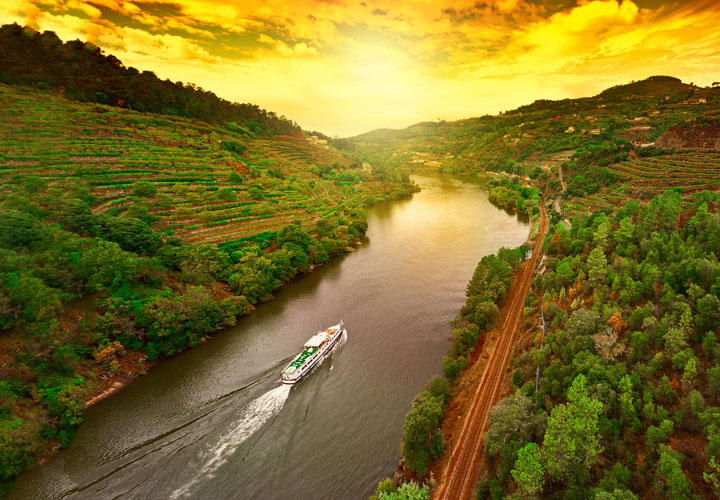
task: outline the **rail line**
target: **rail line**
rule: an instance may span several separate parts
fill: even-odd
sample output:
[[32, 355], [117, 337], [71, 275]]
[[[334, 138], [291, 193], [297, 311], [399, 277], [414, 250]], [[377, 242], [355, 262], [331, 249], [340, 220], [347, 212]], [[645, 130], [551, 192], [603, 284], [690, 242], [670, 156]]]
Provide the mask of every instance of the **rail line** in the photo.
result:
[[490, 411], [499, 399], [503, 385], [504, 375], [519, 330], [519, 326], [523, 316], [524, 303], [542, 251], [542, 243], [548, 229], [548, 219], [543, 200], [541, 204], [541, 219], [538, 234], [531, 257], [526, 262], [516, 282], [516, 286], [511, 286], [509, 296], [510, 305], [500, 327], [495, 330], [499, 338], [490, 355], [487, 366], [475, 393], [471, 407], [466, 415], [459, 440], [442, 475], [440, 483], [433, 497], [437, 500], [463, 500], [472, 498], [479, 471], [477, 465], [483, 456], [483, 436]]

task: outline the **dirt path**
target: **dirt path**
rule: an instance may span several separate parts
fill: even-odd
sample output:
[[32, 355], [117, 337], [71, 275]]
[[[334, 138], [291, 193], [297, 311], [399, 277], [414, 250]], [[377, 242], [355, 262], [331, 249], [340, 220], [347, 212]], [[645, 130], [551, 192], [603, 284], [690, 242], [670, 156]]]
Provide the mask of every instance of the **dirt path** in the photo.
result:
[[564, 196], [567, 189], [567, 185], [564, 179], [563, 174], [563, 169], [559, 164], [557, 168], [558, 170], [558, 174], [559, 178], [562, 188], [562, 194], [555, 198], [555, 209], [558, 213], [562, 213], [561, 204], [561, 200]]
[[563, 192], [564, 194], [567, 189], [567, 185], [564, 179], [563, 174], [563, 170], [561, 166], [558, 166], [558, 173], [560, 182], [561, 182]]
[[449, 449], [450, 456], [434, 491], [433, 500], [463, 500], [473, 498], [479, 472], [479, 466], [484, 454], [484, 443], [483, 436], [490, 411], [500, 398], [507, 366], [522, 322], [525, 299], [542, 252], [542, 244], [548, 229], [548, 218], [543, 202], [540, 227], [531, 258], [527, 260], [511, 286], [506, 301], [509, 305], [495, 330], [487, 335], [500, 336], [490, 353], [485, 370], [475, 391], [472, 403], [464, 418], [461, 432], [454, 449]]

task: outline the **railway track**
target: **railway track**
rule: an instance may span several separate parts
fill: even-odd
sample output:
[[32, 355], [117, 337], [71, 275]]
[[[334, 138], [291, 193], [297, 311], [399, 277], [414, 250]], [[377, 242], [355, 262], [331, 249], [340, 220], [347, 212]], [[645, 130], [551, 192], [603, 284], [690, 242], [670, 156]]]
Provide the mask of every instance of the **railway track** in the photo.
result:
[[525, 263], [515, 285], [511, 286], [508, 298], [510, 305], [500, 327], [495, 330], [499, 338], [490, 355], [487, 366], [477, 388], [469, 411], [466, 416], [457, 446], [453, 450], [433, 499], [437, 500], [465, 500], [473, 497], [479, 471], [477, 466], [484, 454], [484, 444], [483, 435], [491, 409], [500, 398], [506, 368], [515, 343], [523, 315], [524, 303], [542, 251], [542, 243], [548, 229], [548, 217], [543, 203], [541, 203], [541, 218], [538, 236], [536, 240], [532, 255]]

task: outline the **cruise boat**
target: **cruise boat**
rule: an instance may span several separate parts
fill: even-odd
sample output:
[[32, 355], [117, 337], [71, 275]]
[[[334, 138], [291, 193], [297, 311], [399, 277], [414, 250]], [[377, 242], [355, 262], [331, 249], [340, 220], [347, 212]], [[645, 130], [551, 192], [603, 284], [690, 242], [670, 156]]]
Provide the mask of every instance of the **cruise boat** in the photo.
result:
[[346, 337], [347, 333], [342, 321], [338, 324], [330, 327], [325, 330], [319, 332], [308, 340], [304, 345], [303, 351], [298, 354], [281, 373], [282, 379], [282, 383], [290, 385], [294, 384], [307, 374], [324, 359], [330, 354], [332, 350], [342, 339]]

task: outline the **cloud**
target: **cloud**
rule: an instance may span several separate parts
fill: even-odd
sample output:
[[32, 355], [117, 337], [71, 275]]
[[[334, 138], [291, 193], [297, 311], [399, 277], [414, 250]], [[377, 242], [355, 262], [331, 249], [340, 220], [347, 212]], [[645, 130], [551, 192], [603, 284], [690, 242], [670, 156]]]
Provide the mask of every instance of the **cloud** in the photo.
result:
[[641, 0], [566, 0], [549, 3], [532, 0], [399, 0], [390, 4], [376, 0], [353, 2], [342, 0], [246, 0], [239, 2], [216, 0], [6, 0], [0, 3], [0, 21], [36, 24], [36, 28], [54, 30], [63, 39], [88, 38], [120, 58], [125, 64], [154, 71], [162, 78], [193, 82], [231, 100], [256, 103], [294, 119], [307, 128], [347, 135], [382, 126], [399, 126], [434, 118], [453, 119], [510, 109], [539, 98], [562, 98], [593, 94], [609, 86], [658, 74], [668, 74], [707, 85], [720, 74], [720, 35], [716, 27], [720, 6], [714, 1], [660, 3]]

